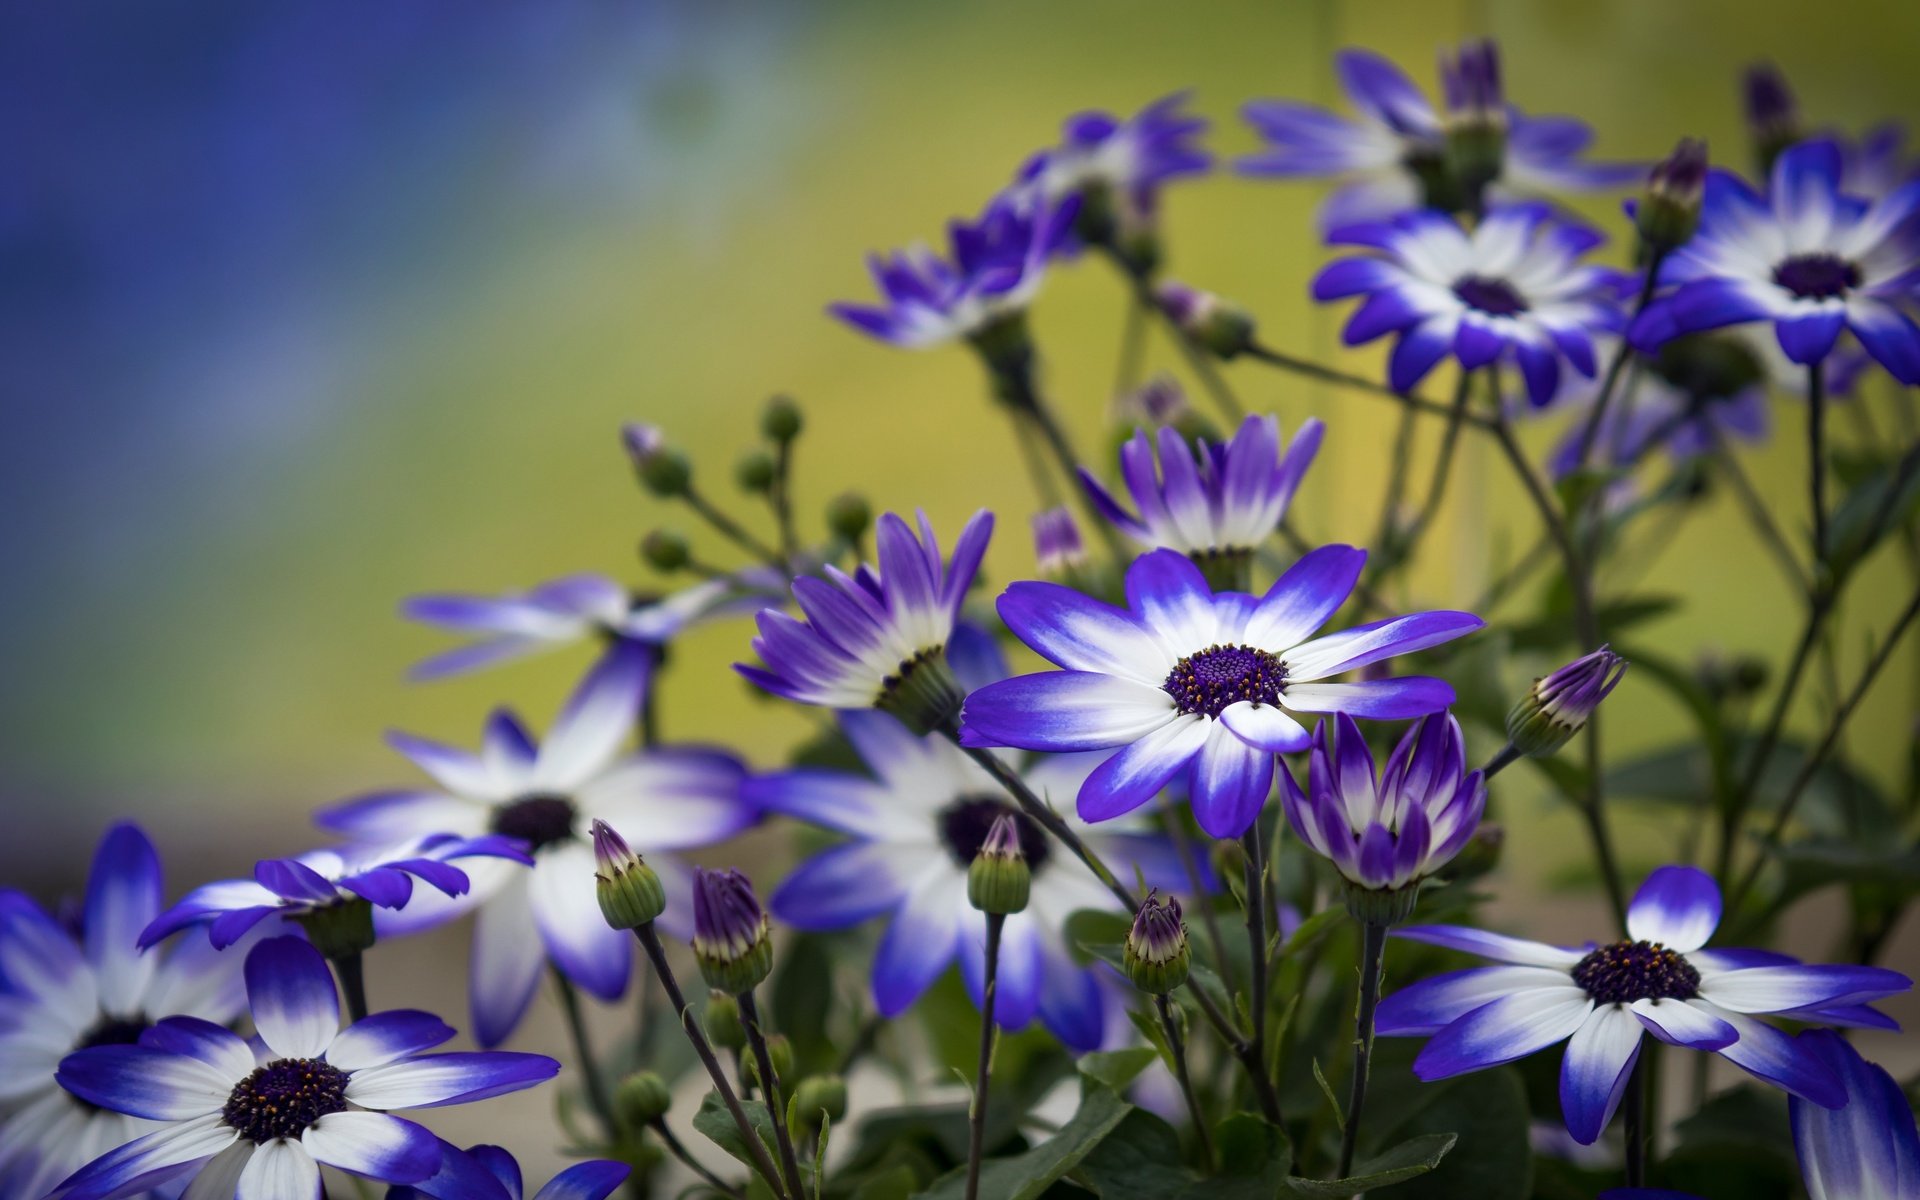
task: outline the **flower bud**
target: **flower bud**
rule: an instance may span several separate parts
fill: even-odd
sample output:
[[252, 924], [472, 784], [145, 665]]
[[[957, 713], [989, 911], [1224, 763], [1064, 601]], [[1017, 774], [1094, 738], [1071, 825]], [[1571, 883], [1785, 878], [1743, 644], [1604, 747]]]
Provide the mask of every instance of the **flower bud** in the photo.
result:
[[1150, 892], [1138, 911], [1125, 941], [1124, 953], [1125, 973], [1137, 988], [1148, 993], [1165, 994], [1179, 987], [1188, 978], [1191, 956], [1189, 942], [1178, 898], [1170, 896], [1161, 901], [1156, 890]]
[[833, 533], [849, 544], [857, 543], [865, 536], [872, 523], [872, 514], [870, 506], [864, 497], [856, 493], [848, 492], [837, 497], [829, 503], [826, 514], [827, 524]]
[[1773, 161], [1782, 151], [1802, 138], [1802, 124], [1797, 102], [1785, 78], [1771, 62], [1761, 62], [1748, 67], [1743, 80], [1743, 95], [1746, 121], [1752, 141], [1759, 175], [1763, 180], [1769, 175]]
[[306, 933], [310, 942], [326, 959], [335, 960], [359, 954], [372, 947], [376, 941], [371, 902], [359, 898], [307, 909], [295, 918]]
[[1686, 243], [1692, 236], [1697, 225], [1703, 197], [1708, 158], [1706, 143], [1695, 139], [1683, 138], [1668, 157], [1654, 166], [1634, 215], [1644, 257], [1668, 252]]
[[968, 898], [973, 907], [985, 913], [1003, 915], [1023, 911], [1029, 903], [1031, 872], [1020, 843], [1018, 817], [1009, 810], [996, 817], [968, 870]]
[[690, 547], [685, 537], [673, 531], [661, 529], [648, 533], [640, 543], [640, 555], [648, 565], [657, 571], [668, 574], [684, 569], [690, 561]]
[[623, 444], [637, 471], [644, 471], [650, 462], [666, 449], [664, 432], [658, 426], [637, 422], [627, 422], [622, 427], [621, 433]]
[[1469, 209], [1477, 211], [1486, 186], [1502, 175], [1508, 123], [1497, 46], [1491, 39], [1464, 42], [1454, 56], [1441, 55], [1440, 72], [1446, 108], [1445, 124], [1447, 165]]
[[[777, 1081], [790, 1075], [793, 1067], [793, 1052], [790, 1040], [784, 1035], [768, 1031], [763, 1031], [771, 1064]], [[765, 1090], [758, 1067], [757, 1055], [746, 1056], [741, 1065], [743, 1079], [747, 1086]]]
[[644, 1128], [664, 1116], [670, 1111], [672, 1099], [670, 1087], [658, 1073], [649, 1070], [633, 1073], [620, 1083], [615, 1099], [618, 1115], [627, 1126], [634, 1129]]
[[776, 478], [776, 467], [772, 458], [764, 452], [755, 451], [745, 454], [737, 463], [735, 471], [736, 482], [741, 489], [750, 494], [764, 494], [770, 490]]
[[1087, 553], [1076, 523], [1070, 511], [1062, 506], [1034, 514], [1031, 520], [1038, 571], [1049, 578], [1060, 578], [1070, 575], [1087, 563]]
[[692, 946], [703, 975], [710, 987], [738, 995], [752, 990], [769, 975], [773, 963], [769, 919], [756, 898], [749, 878], [736, 869], [717, 871], [697, 867], [694, 890], [694, 931]]
[[809, 1076], [799, 1083], [794, 1094], [794, 1111], [798, 1124], [810, 1131], [817, 1131], [822, 1122], [822, 1113], [827, 1121], [837, 1123], [845, 1117], [848, 1109], [848, 1092], [844, 1079], [837, 1075]]
[[1189, 340], [1225, 361], [1236, 357], [1251, 344], [1256, 324], [1251, 315], [1217, 296], [1168, 280], [1155, 288], [1155, 298], [1161, 309]]
[[732, 994], [715, 988], [710, 994], [704, 1017], [704, 1026], [708, 1037], [712, 1044], [728, 1050], [738, 1050], [747, 1046], [747, 1037], [740, 1015], [738, 1002]]
[[797, 403], [787, 396], [782, 395], [771, 398], [763, 413], [761, 426], [764, 437], [777, 444], [783, 444], [793, 441], [800, 433], [804, 424], [802, 413]]
[[660, 432], [655, 427], [628, 425], [627, 430], [627, 448], [635, 464], [637, 474], [644, 487], [655, 496], [668, 499], [684, 494], [690, 485], [692, 472], [691, 464], [684, 454], [666, 445]]
[[603, 916], [611, 927], [617, 930], [634, 929], [654, 921], [666, 908], [664, 891], [658, 876], [605, 821], [595, 820], [591, 826], [596, 864], [596, 893]]
[[1507, 715], [1508, 739], [1521, 754], [1539, 758], [1554, 753], [1576, 734], [1615, 686], [1626, 669], [1626, 661], [1603, 646], [1539, 679]]

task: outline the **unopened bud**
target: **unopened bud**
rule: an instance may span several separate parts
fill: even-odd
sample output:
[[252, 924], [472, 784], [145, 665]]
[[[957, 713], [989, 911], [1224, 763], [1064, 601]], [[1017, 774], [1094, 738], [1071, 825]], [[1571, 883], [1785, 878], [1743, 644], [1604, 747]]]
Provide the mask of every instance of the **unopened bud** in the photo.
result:
[[630, 930], [649, 924], [663, 912], [666, 906], [663, 887], [657, 875], [604, 820], [595, 820], [591, 826], [596, 864], [596, 894], [602, 913], [609, 926], [617, 930]]
[[737, 463], [735, 471], [736, 482], [742, 490], [751, 494], [763, 494], [771, 490], [776, 476], [776, 467], [772, 458], [764, 452], [755, 451], [745, 454]]
[[[790, 1040], [784, 1035], [762, 1030], [773, 1071], [777, 1079], [783, 1079], [791, 1073], [793, 1066], [793, 1052]], [[743, 1077], [748, 1086], [765, 1090], [758, 1067], [757, 1054], [746, 1058], [742, 1063]]]
[[1702, 202], [1708, 160], [1706, 143], [1684, 137], [1668, 157], [1654, 166], [1635, 213], [1636, 224], [1645, 257], [1668, 252], [1686, 243], [1692, 236], [1697, 225]]
[[1604, 646], [1537, 680], [1508, 714], [1507, 725], [1509, 740], [1520, 753], [1534, 758], [1553, 754], [1577, 733], [1617, 684], [1628, 663]]
[[1802, 122], [1796, 99], [1783, 74], [1771, 62], [1760, 62], [1748, 67], [1743, 80], [1743, 95], [1745, 114], [1760, 178], [1768, 177], [1775, 157], [1802, 137]]
[[704, 1026], [708, 1037], [712, 1044], [728, 1050], [738, 1050], [747, 1046], [747, 1038], [736, 998], [726, 991], [715, 989], [710, 994], [704, 1017]]
[[1211, 293], [1194, 289], [1174, 281], [1167, 281], [1155, 288], [1155, 298], [1161, 309], [1189, 340], [1224, 360], [1233, 359], [1251, 344], [1256, 324], [1250, 314]]
[[1019, 817], [1010, 810], [995, 817], [985, 839], [970, 864], [968, 875], [968, 898], [973, 907], [985, 913], [1003, 915], [1023, 911], [1028, 904], [1031, 884], [1031, 871], [1020, 842]]
[[640, 545], [641, 557], [656, 571], [669, 574], [685, 568], [690, 561], [690, 548], [687, 539], [678, 533], [662, 529], [650, 532], [643, 539]]
[[1446, 164], [1468, 207], [1477, 211], [1486, 186], [1502, 176], [1508, 124], [1497, 46], [1491, 39], [1464, 42], [1456, 54], [1441, 56], [1440, 72], [1446, 109]]
[[1036, 513], [1031, 520], [1038, 571], [1049, 578], [1063, 578], [1086, 564], [1088, 556], [1077, 525], [1070, 511], [1063, 506]]
[[794, 1110], [797, 1121], [809, 1131], [817, 1131], [822, 1123], [823, 1113], [825, 1121], [836, 1123], [845, 1117], [848, 1107], [848, 1092], [844, 1079], [837, 1075], [809, 1076], [800, 1082], [795, 1090]]
[[771, 441], [782, 444], [792, 441], [798, 436], [804, 425], [802, 413], [797, 403], [790, 398], [782, 395], [773, 397], [767, 404], [762, 417], [762, 432]]
[[834, 534], [850, 544], [857, 543], [865, 536], [872, 523], [872, 513], [870, 505], [864, 497], [856, 493], [848, 492], [837, 497], [829, 503], [826, 515], [828, 526]]
[[638, 477], [647, 490], [658, 497], [670, 498], [685, 494], [691, 481], [692, 471], [691, 463], [683, 453], [665, 445], [658, 430], [651, 427], [628, 426], [628, 449], [635, 463]]
[[694, 890], [694, 933], [691, 944], [706, 982], [713, 988], [735, 994], [749, 992], [765, 979], [771, 971], [773, 955], [770, 934], [770, 920], [756, 898], [750, 880], [736, 868], [720, 871], [696, 868]]
[[664, 432], [658, 426], [637, 422], [627, 422], [622, 427], [621, 435], [624, 446], [637, 471], [644, 471], [649, 463], [666, 448]]
[[1139, 909], [1125, 941], [1124, 953], [1125, 973], [1138, 989], [1153, 994], [1165, 994], [1179, 987], [1188, 978], [1191, 956], [1189, 942], [1178, 899], [1170, 896], [1161, 902], [1156, 891], [1151, 891]]
[[670, 1112], [672, 1098], [670, 1088], [660, 1075], [652, 1071], [641, 1071], [627, 1077], [619, 1086], [615, 1100], [619, 1115], [630, 1128], [637, 1129], [647, 1127]]

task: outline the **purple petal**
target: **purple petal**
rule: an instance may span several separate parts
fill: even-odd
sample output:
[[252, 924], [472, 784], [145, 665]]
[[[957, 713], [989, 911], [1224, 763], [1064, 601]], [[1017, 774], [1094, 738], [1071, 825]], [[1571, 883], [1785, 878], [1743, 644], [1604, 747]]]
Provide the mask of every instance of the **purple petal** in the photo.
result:
[[1632, 898], [1627, 917], [1628, 931], [1634, 939], [1660, 943], [1683, 954], [1701, 948], [1716, 930], [1723, 910], [1720, 892], [1712, 877], [1697, 869], [1683, 866], [1666, 866], [1653, 871]]
[[373, 1014], [346, 1028], [334, 1039], [325, 1056], [330, 1064], [349, 1072], [385, 1064], [406, 1056], [424, 1052], [452, 1038], [455, 1031], [438, 1017], [426, 1012], [411, 1010], [391, 1010]]
[[1172, 698], [1162, 689], [1116, 676], [1075, 671], [1063, 671], [1015, 677], [980, 689], [967, 698], [963, 712], [963, 746], [1014, 746], [1030, 750], [1063, 751], [1097, 750], [1131, 743], [1166, 726], [1176, 716]]
[[1082, 820], [1095, 823], [1128, 813], [1154, 797], [1177, 774], [1189, 765], [1208, 740], [1209, 721], [1192, 715], [1176, 717], [1120, 750], [1087, 777], [1078, 794], [1077, 811]]
[[1866, 1061], [1840, 1037], [1824, 1030], [1807, 1030], [1793, 1040], [1805, 1052], [1820, 1059], [1841, 1083], [1848, 1101], [1835, 1111], [1795, 1098], [1789, 1101], [1790, 1118], [1801, 1168], [1810, 1195], [1826, 1200], [1876, 1196], [1897, 1197], [1920, 1194], [1920, 1133], [1916, 1132], [1914, 1112], [1888, 1072]]
[[1567, 979], [1565, 972], [1541, 967], [1502, 966], [1473, 968], [1433, 976], [1402, 988], [1381, 999], [1376, 1017], [1376, 1032], [1382, 1036], [1430, 1035], [1463, 1016], [1506, 995], [1530, 989], [1565, 986]]
[[1737, 1040], [1737, 1033], [1731, 1025], [1714, 1015], [1699, 1003], [1668, 999], [1635, 1001], [1630, 1007], [1639, 1022], [1663, 1041], [1699, 1050], [1717, 1051]]
[[1512, 964], [1551, 967], [1570, 968], [1585, 956], [1585, 951], [1565, 948], [1462, 926], [1431, 925], [1402, 927], [1394, 931], [1394, 936], [1450, 948]]
[[997, 601], [997, 610], [1011, 632], [1035, 651], [1062, 668], [1120, 676], [1147, 682], [1157, 682], [1173, 664], [1168, 654], [1134, 614], [1050, 582], [1022, 581], [1010, 585]]
[[1606, 1128], [1621, 1100], [1640, 1049], [1642, 1027], [1628, 1008], [1618, 1005], [1600, 1005], [1571, 1036], [1563, 1059], [1560, 1087], [1562, 1109], [1569, 1133], [1582, 1145], [1592, 1145]]
[[1828, 356], [1846, 324], [1847, 310], [1837, 303], [1830, 307], [1811, 312], [1783, 317], [1776, 322], [1776, 335], [1781, 349], [1794, 363], [1807, 364], [1822, 361]]
[[562, 1171], [535, 1195], [534, 1200], [603, 1200], [625, 1182], [632, 1170], [627, 1164], [605, 1160], [595, 1160], [574, 1165]]
[[61, 1061], [56, 1077], [61, 1086], [80, 1098], [103, 1109], [153, 1120], [184, 1121], [221, 1110], [237, 1080], [219, 1067], [202, 1059], [144, 1045], [106, 1045], [76, 1051]]
[[1291, 753], [1306, 749], [1312, 739], [1306, 730], [1277, 706], [1241, 701], [1229, 706], [1220, 713], [1219, 721], [1238, 738], [1249, 746], [1271, 753]]
[[1837, 1108], [1846, 1102], [1847, 1092], [1843, 1082], [1818, 1054], [1766, 1023], [1732, 1011], [1715, 1008], [1713, 1013], [1733, 1026], [1739, 1035], [1737, 1041], [1719, 1051], [1720, 1055], [1761, 1079], [1825, 1108]]
[[1421, 1051], [1412, 1066], [1416, 1075], [1428, 1082], [1516, 1060], [1569, 1037], [1587, 1020], [1593, 1005], [1583, 990], [1568, 984], [1513, 993], [1474, 1010], [1442, 1029]]
[[344, 1111], [321, 1117], [301, 1134], [300, 1143], [319, 1163], [388, 1183], [404, 1183], [426, 1179], [437, 1171], [441, 1158], [439, 1139], [426, 1129], [414, 1123], [382, 1113]]
[[259, 1036], [275, 1054], [286, 1057], [321, 1058], [339, 1030], [340, 1014], [334, 980], [321, 953], [302, 938], [280, 937], [260, 942], [248, 955], [245, 967], [249, 1004]]
[[915, 879], [906, 869], [918, 865], [902, 853], [901, 847], [886, 843], [857, 842], [825, 850], [798, 866], [770, 897], [770, 910], [779, 921], [806, 930], [832, 930], [845, 928], [897, 907], [905, 898]]
[[1252, 826], [1271, 789], [1275, 766], [1272, 753], [1246, 744], [1224, 725], [1214, 724], [1193, 765], [1189, 780], [1189, 798], [1194, 816], [1203, 831], [1213, 838], [1237, 838]]
[[1306, 681], [1324, 678], [1389, 658], [1444, 643], [1483, 627], [1483, 620], [1465, 612], [1431, 611], [1388, 619], [1327, 636], [1302, 645], [1286, 656], [1291, 679]]
[[484, 1051], [427, 1055], [353, 1073], [346, 1088], [347, 1099], [362, 1107], [380, 1110], [436, 1107], [470, 1102], [534, 1087], [556, 1076], [561, 1064], [543, 1055], [501, 1051]]
[[875, 1002], [881, 1016], [894, 1017], [913, 1004], [954, 959], [959, 934], [961, 909], [966, 905], [963, 881], [952, 873], [943, 871], [926, 877], [909, 896], [881, 938], [874, 962], [872, 980]]
[[139, 953], [139, 939], [143, 930], [159, 915], [163, 904], [160, 860], [152, 844], [137, 826], [123, 822], [110, 829], [97, 849], [88, 878], [83, 924], [86, 955], [94, 970], [101, 1007], [108, 1012], [129, 1012], [137, 1010], [146, 984], [152, 975], [157, 960]]
[[1909, 990], [1913, 982], [1902, 973], [1875, 967], [1845, 965], [1796, 965], [1747, 968], [1706, 976], [1700, 986], [1700, 995], [1719, 1007], [1743, 1013], [1772, 1013], [1869, 1002]]
[[1367, 552], [1350, 546], [1330, 545], [1313, 550], [1299, 558], [1264, 594], [1243, 631], [1247, 642], [1277, 652], [1288, 650], [1312, 635], [1344, 604], [1366, 563]]
[[1419, 717], [1444, 710], [1455, 701], [1454, 690], [1445, 681], [1429, 677], [1413, 676], [1351, 683], [1308, 683], [1291, 685], [1284, 689], [1283, 703], [1298, 711], [1339, 713], [1368, 719], [1391, 720]]

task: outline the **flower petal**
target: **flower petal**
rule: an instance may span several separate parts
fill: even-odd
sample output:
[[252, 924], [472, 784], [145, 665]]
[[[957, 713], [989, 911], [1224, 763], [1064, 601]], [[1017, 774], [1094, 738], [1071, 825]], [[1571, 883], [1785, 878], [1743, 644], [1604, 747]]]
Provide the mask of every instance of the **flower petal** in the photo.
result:
[[439, 1138], [418, 1124], [380, 1112], [343, 1111], [323, 1116], [304, 1131], [299, 1139], [312, 1158], [323, 1164], [394, 1185], [428, 1179], [438, 1170], [441, 1157]]
[[480, 910], [475, 921], [469, 992], [475, 1040], [484, 1048], [499, 1045], [514, 1031], [532, 999], [547, 960], [543, 943], [535, 924], [529, 892], [530, 872], [516, 871], [512, 880]]
[[1297, 711], [1338, 713], [1367, 719], [1394, 720], [1423, 716], [1444, 710], [1454, 702], [1455, 694], [1451, 685], [1439, 679], [1421, 675], [1346, 683], [1311, 683], [1289, 684], [1283, 689], [1283, 703]]
[[327, 1052], [327, 1062], [347, 1072], [381, 1065], [433, 1048], [452, 1038], [456, 1032], [436, 1015], [416, 1010], [389, 1010], [373, 1014], [349, 1026], [336, 1037]]
[[1249, 701], [1241, 701], [1230, 705], [1221, 712], [1219, 721], [1240, 740], [1249, 746], [1272, 753], [1291, 753], [1305, 749], [1311, 741], [1310, 735], [1301, 725], [1277, 706], [1256, 704]]
[[1634, 895], [1627, 914], [1628, 933], [1636, 940], [1657, 942], [1683, 954], [1701, 948], [1716, 930], [1723, 910], [1720, 892], [1712, 877], [1694, 867], [1666, 866], [1652, 872]]
[[485, 1051], [424, 1055], [353, 1073], [346, 1088], [346, 1098], [361, 1107], [381, 1110], [435, 1107], [471, 1102], [536, 1086], [556, 1076], [561, 1066], [556, 1060], [542, 1055], [505, 1051]]
[[966, 906], [964, 876], [950, 869], [928, 873], [909, 895], [882, 936], [874, 961], [872, 981], [876, 1006], [883, 1017], [894, 1017], [913, 1004], [954, 959], [959, 934], [961, 910]]
[[1166, 725], [1176, 712], [1172, 697], [1161, 688], [1115, 676], [1075, 671], [1062, 671], [1020, 676], [986, 686], [968, 696], [963, 712], [963, 744], [970, 746], [1007, 746], [1046, 751], [1098, 750], [1133, 743]]
[[1600, 1005], [1570, 1037], [1561, 1068], [1560, 1093], [1563, 1115], [1569, 1132], [1581, 1145], [1592, 1145], [1606, 1128], [1620, 1102], [1640, 1050], [1643, 1029], [1630, 1010], [1619, 1004]]
[[1366, 562], [1367, 552], [1347, 545], [1328, 545], [1306, 553], [1282, 574], [1261, 598], [1242, 635], [1248, 643], [1281, 654], [1311, 636], [1345, 603]]
[[1584, 991], [1569, 983], [1563, 986], [1545, 987], [1510, 994], [1474, 1010], [1440, 1030], [1420, 1052], [1412, 1066], [1416, 1075], [1428, 1082], [1475, 1070], [1511, 1062], [1569, 1037], [1587, 1020], [1594, 1006]]
[[1809, 965], [1757, 967], [1703, 976], [1699, 990], [1701, 996], [1719, 1007], [1742, 1013], [1780, 1013], [1797, 1010], [1868, 1002], [1911, 989], [1912, 981], [1900, 972], [1865, 965]]
[[321, 1058], [339, 1030], [340, 1012], [334, 980], [321, 953], [302, 938], [280, 937], [260, 942], [248, 955], [245, 968], [249, 1004], [259, 1036], [276, 1055], [298, 1058]]
[[55, 1077], [62, 1087], [84, 1100], [105, 1109], [151, 1120], [184, 1121], [220, 1111], [238, 1078], [201, 1059], [142, 1045], [106, 1045], [76, 1051], [62, 1060]]
[[1569, 978], [1563, 972], [1541, 967], [1503, 966], [1465, 969], [1422, 979], [1381, 999], [1377, 1012], [1376, 1033], [1382, 1036], [1430, 1035], [1468, 1013], [1501, 997], [1525, 990], [1565, 986]]
[[540, 747], [531, 780], [533, 787], [568, 792], [587, 780], [612, 760], [633, 727], [648, 687], [652, 655], [651, 649], [623, 639], [614, 643], [576, 689]]
[[1134, 614], [1050, 582], [1021, 581], [1011, 584], [995, 604], [1008, 629], [1034, 650], [1061, 668], [1119, 676], [1154, 685], [1163, 680], [1175, 661]]
[[603, 1200], [626, 1181], [632, 1170], [627, 1164], [605, 1160], [595, 1160], [574, 1165], [560, 1172], [535, 1195], [534, 1200]]
[[259, 1144], [241, 1173], [236, 1192], [236, 1200], [309, 1200], [320, 1195], [320, 1173], [318, 1164], [298, 1141], [278, 1139]]
[[1738, 1034], [1731, 1025], [1716, 1016], [1698, 1001], [1641, 999], [1632, 1003], [1630, 1008], [1642, 1025], [1666, 1042], [1699, 1050], [1717, 1051], [1737, 1040]]
[[883, 842], [856, 842], [824, 850], [798, 866], [770, 897], [769, 907], [777, 920], [801, 929], [817, 931], [842, 929], [897, 907], [942, 851], [936, 847], [909, 847]]
[[132, 823], [120, 823], [109, 830], [99, 846], [89, 872], [83, 922], [86, 955], [94, 971], [101, 1009], [112, 1014], [130, 1014], [137, 1011], [145, 988], [157, 964], [157, 957], [140, 953], [138, 942], [142, 932], [162, 910], [161, 868], [158, 854], [144, 833]]
[[1585, 952], [1460, 926], [1433, 925], [1402, 927], [1394, 931], [1394, 936], [1446, 947], [1513, 964], [1548, 967], [1571, 968], [1585, 956]]
[[1211, 589], [1197, 566], [1186, 555], [1168, 548], [1143, 553], [1127, 570], [1125, 585], [1129, 606], [1170, 651], [1183, 654], [1203, 649], [1216, 640], [1217, 626]]
[[104, 1200], [135, 1195], [188, 1173], [193, 1167], [229, 1148], [240, 1136], [215, 1113], [180, 1124], [169, 1125], [111, 1151], [89, 1163], [70, 1178], [59, 1189], [60, 1200]]
[[1252, 826], [1271, 789], [1275, 767], [1273, 753], [1246, 744], [1223, 723], [1213, 722], [1189, 778], [1189, 799], [1195, 819], [1203, 831], [1213, 838], [1237, 838]]
[[1710, 1012], [1734, 1027], [1739, 1036], [1737, 1040], [1717, 1053], [1762, 1080], [1826, 1108], [1837, 1108], [1846, 1102], [1847, 1092], [1843, 1082], [1818, 1054], [1766, 1023], [1727, 1009], [1712, 1007]]
[[1788, 1104], [1796, 1149], [1810, 1200], [1850, 1200], [1869, 1197], [1902, 1197], [1920, 1194], [1920, 1133], [1916, 1132], [1914, 1112], [1888, 1072], [1868, 1062], [1838, 1036], [1826, 1030], [1805, 1030], [1794, 1041], [1805, 1051], [1820, 1058], [1842, 1083], [1848, 1102], [1835, 1111], [1793, 1097]]
[[1211, 722], [1197, 715], [1178, 716], [1116, 753], [1088, 776], [1077, 794], [1077, 812], [1082, 821], [1097, 822], [1120, 816], [1147, 802], [1195, 758], [1208, 739]]
[[631, 974], [633, 938], [607, 924], [598, 903], [594, 855], [587, 843], [573, 842], [553, 846], [542, 852], [532, 870], [529, 891], [534, 921], [551, 959], [568, 978], [593, 995], [605, 1001], [617, 1000], [625, 991]]

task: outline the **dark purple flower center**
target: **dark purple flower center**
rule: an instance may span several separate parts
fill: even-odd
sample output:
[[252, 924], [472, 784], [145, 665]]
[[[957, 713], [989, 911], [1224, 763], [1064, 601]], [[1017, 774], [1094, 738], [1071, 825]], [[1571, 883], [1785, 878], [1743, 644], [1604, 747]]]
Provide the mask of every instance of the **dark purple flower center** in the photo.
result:
[[1700, 977], [1697, 971], [1681, 954], [1657, 942], [1624, 941], [1595, 949], [1574, 966], [1571, 977], [1598, 1004], [1630, 1003], [1642, 999], [1691, 999], [1697, 995]]
[[1202, 714], [1216, 719], [1226, 707], [1243, 700], [1261, 704], [1277, 704], [1287, 678], [1286, 665], [1268, 651], [1239, 645], [1214, 646], [1179, 660], [1162, 685], [1184, 714]]
[[506, 803], [495, 810], [491, 824], [492, 833], [521, 840], [527, 844], [530, 852], [573, 839], [576, 835], [577, 810], [572, 801], [556, 795], [530, 795]]
[[1861, 272], [1857, 265], [1833, 254], [1814, 253], [1793, 256], [1780, 263], [1773, 272], [1773, 281], [1799, 298], [1825, 299], [1843, 296], [1861, 283]]
[[152, 1024], [143, 1016], [137, 1015], [129, 1018], [103, 1016], [81, 1036], [74, 1046], [75, 1050], [86, 1049], [100, 1046], [133, 1045]]
[[942, 841], [956, 863], [964, 867], [970, 865], [978, 854], [997, 818], [1004, 814], [1012, 814], [1021, 849], [1030, 870], [1037, 872], [1050, 854], [1050, 845], [1043, 831], [1029, 817], [994, 797], [980, 796], [963, 796], [939, 811], [938, 818]]
[[318, 1059], [286, 1058], [259, 1068], [234, 1087], [222, 1112], [223, 1122], [257, 1145], [280, 1138], [296, 1137], [324, 1116], [348, 1109], [345, 1091], [349, 1078], [347, 1073]]
[[1456, 280], [1451, 289], [1459, 299], [1474, 309], [1493, 315], [1510, 316], [1527, 311], [1528, 305], [1510, 283], [1497, 278], [1469, 275]]

